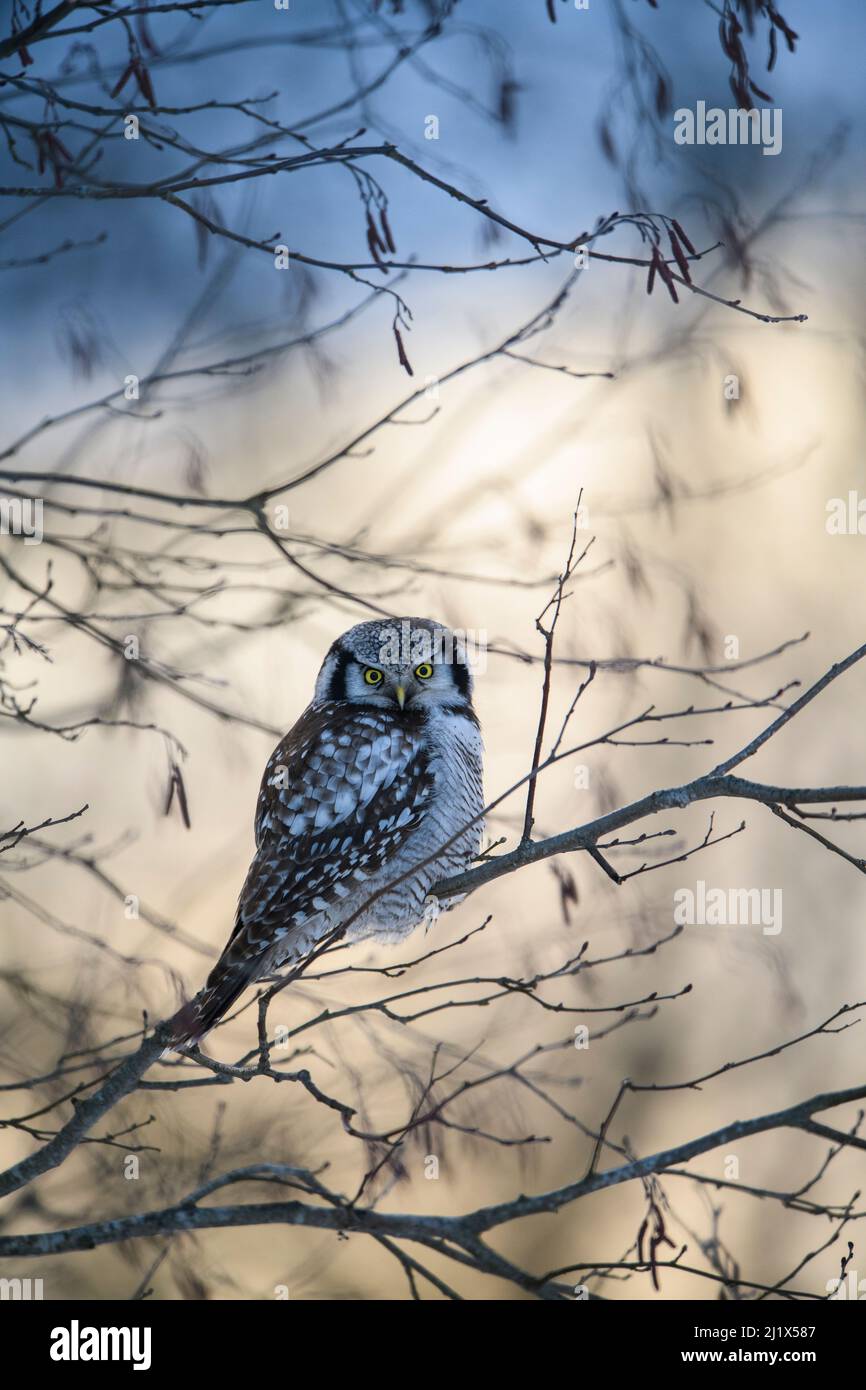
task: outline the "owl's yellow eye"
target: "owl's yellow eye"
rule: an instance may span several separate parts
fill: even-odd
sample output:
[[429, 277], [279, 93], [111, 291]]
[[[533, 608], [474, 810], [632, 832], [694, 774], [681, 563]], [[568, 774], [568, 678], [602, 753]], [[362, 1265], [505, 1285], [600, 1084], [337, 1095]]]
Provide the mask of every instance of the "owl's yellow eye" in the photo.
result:
[[383, 675], [382, 671], [376, 668], [366, 668], [364, 672], [364, 679], [365, 683], [371, 686], [375, 686], [381, 683], [383, 679]]
[[415, 668], [414, 675], [421, 680], [428, 680], [433, 674], [433, 667], [431, 663], [425, 662]]

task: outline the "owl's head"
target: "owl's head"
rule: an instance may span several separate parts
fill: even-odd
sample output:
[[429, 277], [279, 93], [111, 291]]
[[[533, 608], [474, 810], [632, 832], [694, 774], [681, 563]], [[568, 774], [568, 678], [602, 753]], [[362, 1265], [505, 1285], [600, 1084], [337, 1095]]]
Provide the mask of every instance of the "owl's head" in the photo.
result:
[[315, 703], [334, 701], [418, 711], [435, 707], [462, 713], [471, 712], [472, 678], [464, 639], [436, 621], [415, 617], [395, 619], [384, 618], [362, 623], [348, 630], [333, 644], [321, 668], [315, 688]]

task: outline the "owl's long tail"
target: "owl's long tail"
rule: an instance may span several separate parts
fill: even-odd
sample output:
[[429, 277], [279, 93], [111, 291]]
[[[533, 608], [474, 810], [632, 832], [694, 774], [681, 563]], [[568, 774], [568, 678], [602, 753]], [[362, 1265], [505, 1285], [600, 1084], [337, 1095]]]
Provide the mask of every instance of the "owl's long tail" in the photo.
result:
[[251, 982], [249, 972], [233, 968], [227, 968], [218, 962], [203, 989], [176, 1012], [168, 1022], [167, 1026], [171, 1031], [171, 1040], [167, 1052], [188, 1044], [198, 1044], [222, 1018]]

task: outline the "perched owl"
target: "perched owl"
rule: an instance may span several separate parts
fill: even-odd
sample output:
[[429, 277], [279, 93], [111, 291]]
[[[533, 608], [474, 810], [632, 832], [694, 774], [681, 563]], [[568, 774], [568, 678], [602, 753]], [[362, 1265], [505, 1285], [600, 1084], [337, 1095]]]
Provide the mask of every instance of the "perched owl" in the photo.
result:
[[482, 831], [482, 743], [472, 700], [472, 679], [464, 646], [447, 627], [423, 618], [373, 620], [353, 627], [332, 645], [319, 672], [312, 702], [273, 753], [264, 771], [255, 818], [256, 853], [240, 895], [233, 931], [203, 990], [171, 1019], [176, 1044], [199, 1040], [216, 1024], [247, 986], [283, 967], [299, 962], [326, 936], [345, 925], [347, 941], [370, 937], [391, 941], [404, 937], [423, 919], [430, 886], [465, 869], [477, 852]]

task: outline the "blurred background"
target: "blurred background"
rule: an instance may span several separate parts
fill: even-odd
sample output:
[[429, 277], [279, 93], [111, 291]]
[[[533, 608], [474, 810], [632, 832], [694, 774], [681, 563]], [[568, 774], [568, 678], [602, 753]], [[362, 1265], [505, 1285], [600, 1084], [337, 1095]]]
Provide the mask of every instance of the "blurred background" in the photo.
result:
[[[140, 393], [39, 430], [0, 466], [55, 475], [23, 491], [45, 499], [42, 545], [0, 536], [2, 615], [45, 649], [2, 647], [2, 830], [87, 808], [78, 820], [29, 837], [0, 857], [0, 1069], [7, 1084], [54, 1071], [60, 1055], [130, 1033], [198, 988], [226, 937], [251, 852], [253, 807], [266, 756], [304, 708], [328, 644], [376, 605], [486, 635], [490, 650], [476, 684], [491, 801], [528, 771], [542, 680], [536, 620], [566, 559], [577, 500], [585, 554], [558, 627], [549, 730], [555, 734], [591, 659], [604, 664], [574, 713], [572, 742], [590, 741], [639, 713], [771, 698], [792, 680], [807, 685], [863, 641], [864, 535], [827, 532], [828, 501], [865, 494], [862, 11], [841, 0], [785, 0], [784, 18], [800, 38], [767, 75], [767, 18], [744, 36], [755, 80], [783, 115], [783, 150], [674, 144], [674, 109], [734, 105], [713, 9], [681, 0], [571, 4], [293, 2], [287, 12], [262, 2], [149, 19], [152, 53], [137, 31], [160, 109], [140, 122], [166, 139], [124, 140], [122, 120], [62, 109], [62, 118], [107, 127], [98, 164], [60, 186], [144, 185], [201, 166], [192, 151], [231, 151], [218, 172], [240, 169], [251, 140], [282, 157], [300, 144], [249, 119], [237, 102], [321, 147], [392, 144], [427, 171], [536, 235], [566, 243], [617, 211], [676, 216], [698, 251], [721, 244], [691, 267], [696, 285], [763, 315], [809, 317], [773, 324], [679, 288], [679, 304], [639, 266], [547, 254], [399, 164], [374, 155], [360, 163], [384, 190], [399, 263], [448, 268], [518, 260], [494, 270], [274, 268], [274, 256], [213, 234], [159, 197], [9, 195], [42, 184], [27, 123], [49, 121], [39, 81], [86, 107], [105, 107], [129, 57], [118, 25], [34, 45], [27, 83], [3, 88], [2, 324], [3, 452], [41, 422], [112, 395], [131, 377], [172, 374]], [[483, 932], [400, 978], [410, 987], [455, 980], [449, 999], [477, 998], [473, 979], [552, 972], [586, 943], [590, 960], [643, 949], [672, 933], [675, 890], [707, 885], [783, 889], [783, 928], [691, 926], [654, 952], [567, 977], [539, 992], [583, 1013], [556, 1015], [521, 997], [437, 1012], [404, 1026], [362, 1011], [298, 1036], [312, 1076], [377, 1130], [404, 1122], [438, 1043], [468, 1077], [559, 1042], [537, 1067], [561, 1111], [507, 1077], [478, 1089], [458, 1113], [466, 1128], [547, 1141], [506, 1145], [433, 1126], [414, 1133], [376, 1191], [382, 1210], [453, 1213], [575, 1180], [593, 1148], [568, 1116], [597, 1131], [621, 1081], [679, 1083], [804, 1034], [866, 993], [863, 875], [757, 805], [727, 802], [640, 824], [677, 835], [615, 858], [621, 873], [685, 849], [747, 823], [742, 834], [617, 887], [584, 855], [543, 863], [490, 884], [403, 947], [360, 945], [342, 963], [381, 969], [461, 938], [491, 916]], [[258, 1160], [327, 1167], [331, 1186], [353, 1193], [371, 1155], [310, 1097], [267, 1083], [136, 1095], [121, 1111], [135, 1144], [89, 1145], [7, 1212], [6, 1231], [50, 1229], [167, 1204], [213, 1173]], [[15, 1268], [45, 1280], [46, 1297], [129, 1298], [147, 1276], [158, 1298], [350, 1298], [409, 1297], [400, 1265], [366, 1239], [269, 1226], [135, 1243]], [[670, 1174], [662, 1179], [667, 1229], [691, 1266], [772, 1287], [815, 1251], [792, 1286], [823, 1295], [850, 1237], [866, 1278], [859, 1230]], [[611, 1134], [641, 1155], [863, 1078], [863, 1042], [854, 1026], [690, 1089], [629, 1097]], [[711, 746], [596, 746], [544, 774], [536, 797], [538, 838], [710, 768], [760, 731], [775, 708], [691, 717], [636, 733]], [[344, 162], [185, 193], [207, 219], [331, 265], [370, 265], [363, 200]], [[863, 671], [854, 667], [740, 771], [789, 786], [864, 782]], [[628, 1258], [647, 1207], [640, 1183], [498, 1231], [495, 1248], [533, 1271]], [[783, 1129], [694, 1159], [693, 1172], [787, 1193], [813, 1179], [828, 1144]], [[299, 983], [271, 1008], [271, 1023], [287, 1025], [392, 991], [393, 980], [358, 972]], [[657, 1293], [646, 1275], [590, 1280], [592, 1291], [616, 1298], [717, 1298], [718, 1283], [664, 1270]], [[335, 463], [267, 503], [268, 521], [286, 533], [283, 552], [227, 503], [298, 478], [335, 454]], [[862, 1184], [862, 1155], [838, 1156], [809, 1196], [842, 1206]], [[235, 1061], [256, 1042], [251, 1009], [209, 1040], [214, 1056]], [[605, 1034], [626, 1004], [691, 984], [580, 1051], [569, 1044], [577, 1023]], [[601, 253], [647, 260], [638, 229], [625, 223], [592, 244]], [[4, 1097], [4, 1115], [21, 1118], [66, 1092], [59, 1082]], [[553, 304], [568, 280], [569, 295], [532, 339], [467, 368]], [[518, 791], [489, 819], [489, 839], [519, 838], [524, 796]], [[192, 499], [188, 506], [69, 485], [71, 475]], [[472, 1298], [524, 1298], [511, 1285], [466, 1273], [460, 1289]], [[149, 679], [117, 648], [131, 639], [166, 678]], [[166, 794], [174, 766], [181, 769], [191, 826]], [[6, 1128], [4, 1160], [30, 1152], [33, 1135]], [[385, 284], [401, 295], [406, 372], [392, 331], [396, 305]], [[857, 821], [833, 830], [851, 853], [863, 854]], [[73, 127], [62, 138], [77, 153], [92, 136]], [[396, 423], [378, 424], [419, 389]]]

